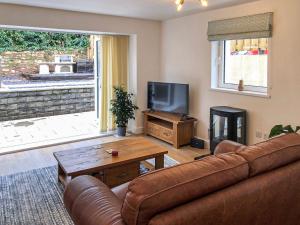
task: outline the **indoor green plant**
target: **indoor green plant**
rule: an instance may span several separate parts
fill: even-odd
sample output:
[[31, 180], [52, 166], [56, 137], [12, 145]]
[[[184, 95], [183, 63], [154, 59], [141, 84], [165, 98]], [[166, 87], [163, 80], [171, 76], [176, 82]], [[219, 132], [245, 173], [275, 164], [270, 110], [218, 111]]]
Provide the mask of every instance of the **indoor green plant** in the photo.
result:
[[293, 133], [297, 133], [300, 129], [300, 126], [296, 126], [295, 130], [291, 125], [284, 126], [282, 125], [277, 125], [272, 128], [270, 133], [269, 138], [283, 134]]
[[139, 108], [134, 104], [132, 99], [133, 95], [132, 93], [128, 93], [122, 86], [115, 86], [114, 88], [113, 86], [115, 97], [115, 99], [111, 100], [111, 111], [112, 113], [115, 117], [115, 122], [117, 126], [117, 132], [118, 136], [125, 136], [126, 132], [126, 128], [129, 119], [135, 119], [135, 115], [134, 112]]

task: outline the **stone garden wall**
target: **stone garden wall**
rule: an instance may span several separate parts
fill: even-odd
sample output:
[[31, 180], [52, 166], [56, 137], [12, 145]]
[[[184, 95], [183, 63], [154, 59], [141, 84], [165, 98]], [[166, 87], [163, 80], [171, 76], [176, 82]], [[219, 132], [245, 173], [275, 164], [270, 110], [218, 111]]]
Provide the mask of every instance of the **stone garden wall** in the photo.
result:
[[[79, 50], [62, 51], [54, 50], [49, 51], [29, 51], [15, 52], [11, 51], [5, 52], [0, 53], [0, 76], [10, 75], [29, 74], [39, 74], [39, 63], [44, 62], [54, 62], [55, 55], [62, 55], [66, 54], [69, 55], [73, 55], [73, 60], [76, 61], [79, 59], [87, 59], [87, 51]], [[54, 68], [50, 68], [50, 71], [54, 72]]]
[[80, 88], [74, 88], [54, 89], [48, 90], [26, 91], [0, 92], [0, 121], [5, 121], [50, 116], [83, 112], [94, 111], [94, 87], [82, 87]]

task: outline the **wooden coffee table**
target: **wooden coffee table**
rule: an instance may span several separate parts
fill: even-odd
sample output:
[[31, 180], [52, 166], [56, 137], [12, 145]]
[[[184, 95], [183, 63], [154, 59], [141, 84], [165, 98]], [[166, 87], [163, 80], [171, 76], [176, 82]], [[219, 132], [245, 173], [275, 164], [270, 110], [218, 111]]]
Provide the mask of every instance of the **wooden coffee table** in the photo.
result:
[[[164, 167], [164, 154], [168, 153], [167, 148], [158, 145], [142, 137], [138, 137], [138, 138], [123, 140], [110, 143], [102, 144], [95, 146], [57, 152], [54, 153], [54, 156], [58, 162], [58, 177], [60, 182], [65, 186], [74, 178], [81, 175], [91, 175], [100, 179], [110, 187], [114, 187], [127, 182], [139, 176], [140, 174], [140, 162], [148, 159], [155, 158], [155, 169], [159, 169]], [[119, 154], [117, 157], [114, 157], [106, 151], [111, 149], [118, 150]]]

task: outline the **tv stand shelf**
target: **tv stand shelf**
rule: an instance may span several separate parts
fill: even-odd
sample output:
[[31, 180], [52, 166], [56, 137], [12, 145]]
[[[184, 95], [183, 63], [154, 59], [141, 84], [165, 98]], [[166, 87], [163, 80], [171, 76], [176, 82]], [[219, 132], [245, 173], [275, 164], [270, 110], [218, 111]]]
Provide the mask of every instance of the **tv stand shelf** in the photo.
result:
[[182, 117], [182, 116], [170, 113], [151, 111], [144, 111], [144, 134], [152, 136], [162, 140], [171, 144], [177, 149], [181, 146], [185, 145], [190, 144], [191, 139], [194, 135], [194, 124], [197, 120], [191, 117]]

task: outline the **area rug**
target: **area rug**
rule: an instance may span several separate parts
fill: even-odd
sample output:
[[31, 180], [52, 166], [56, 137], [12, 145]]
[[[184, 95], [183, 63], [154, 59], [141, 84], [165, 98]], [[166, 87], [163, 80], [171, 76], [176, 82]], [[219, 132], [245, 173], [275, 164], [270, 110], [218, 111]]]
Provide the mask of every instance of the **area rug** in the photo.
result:
[[[180, 163], [167, 155], [165, 155], [164, 158], [164, 167], [170, 167], [178, 164]], [[155, 159], [148, 159], [150, 160], [146, 160], [146, 161], [154, 166], [155, 164]]]
[[0, 177], [0, 224], [3, 225], [73, 225], [73, 224], [67, 212], [64, 207], [62, 197], [63, 190], [61, 186], [57, 181], [57, 167], [49, 167], [11, 175]]
[[[48, 167], [11, 175], [0, 177], [0, 225], [73, 225], [73, 224], [67, 212], [64, 207], [62, 198], [63, 192], [62, 186], [57, 181], [57, 167]], [[167, 167], [178, 164], [178, 162], [168, 156], [165, 156], [165, 167]], [[141, 173], [145, 173], [149, 170], [141, 166]], [[149, 163], [154, 164], [154, 160], [150, 160]]]
[[[155, 169], [155, 159], [148, 159], [150, 160], [143, 161], [140, 165], [140, 174], [144, 174], [150, 171], [156, 170]], [[179, 164], [179, 162], [173, 159], [167, 155], [165, 155], [164, 158], [164, 166], [165, 168], [173, 166]]]

